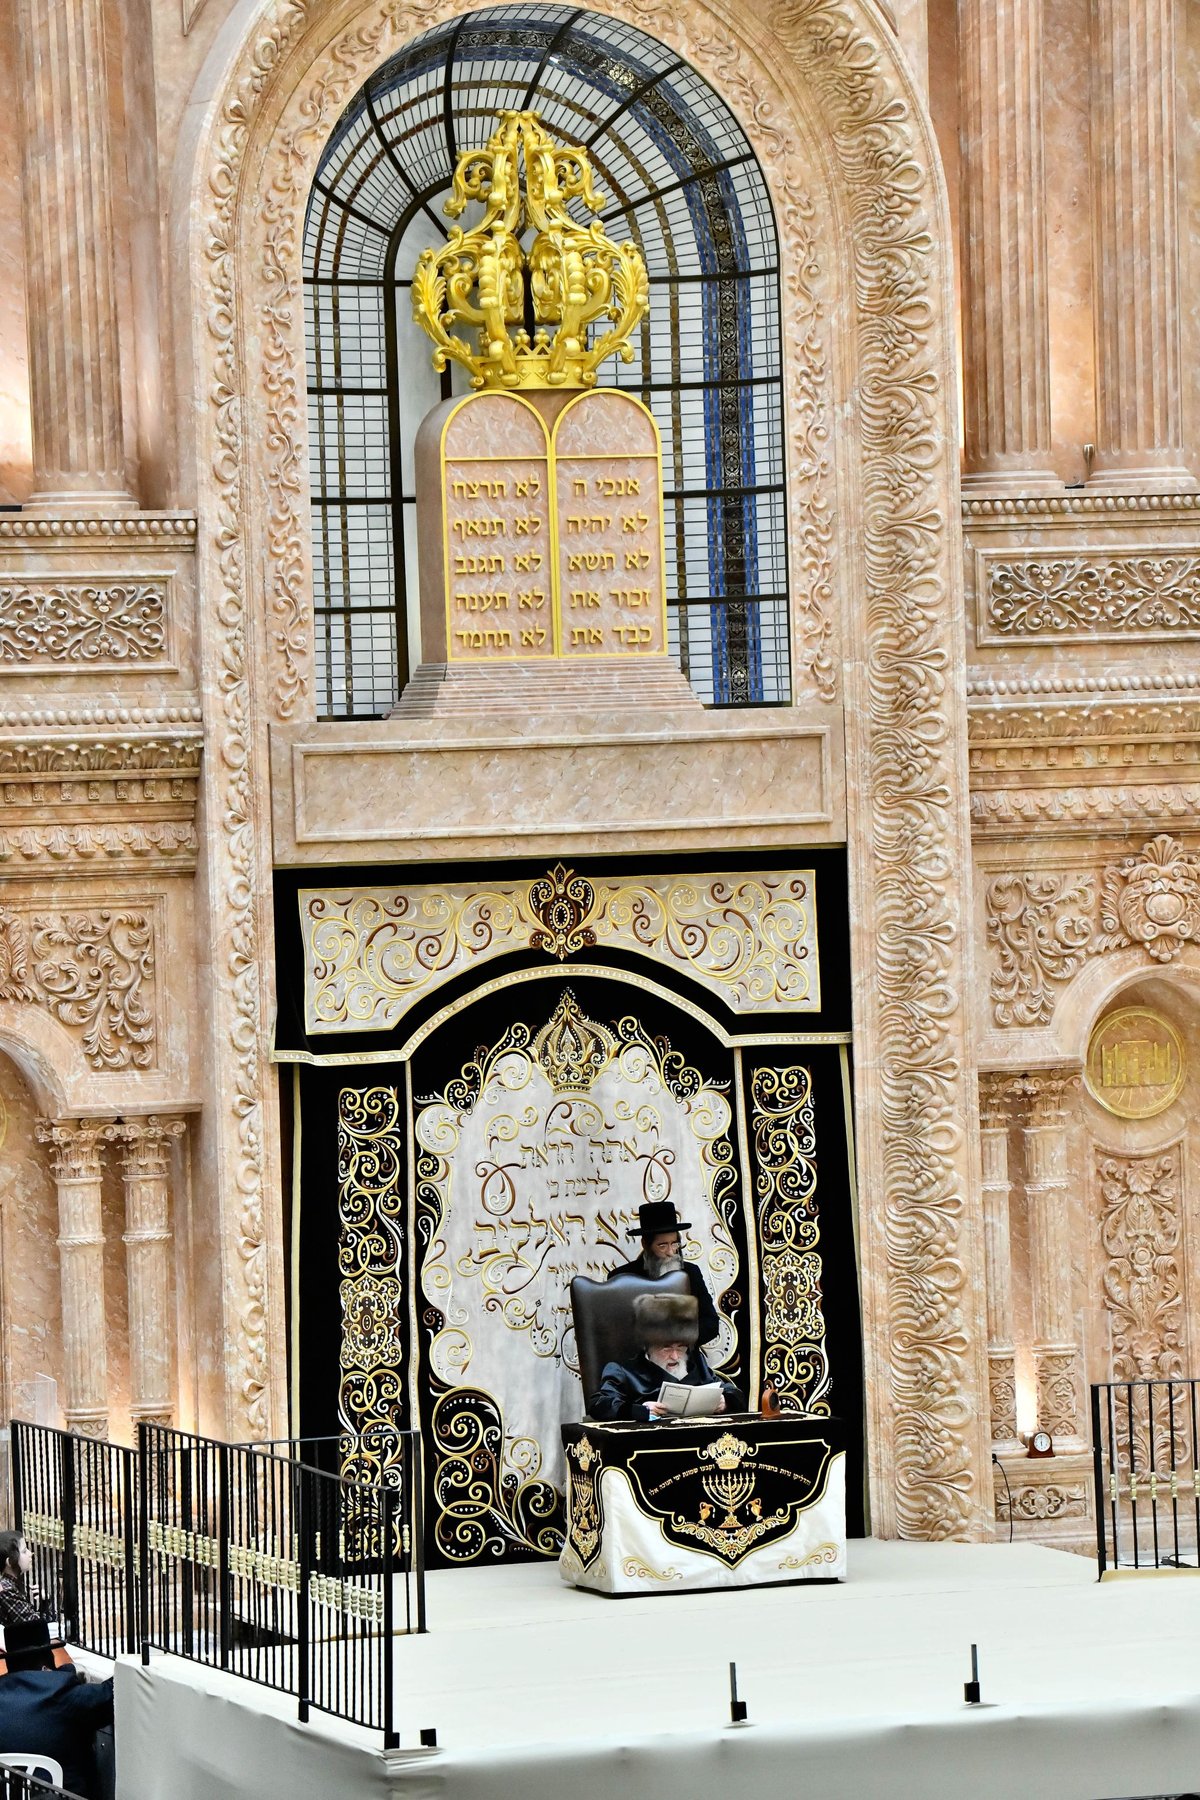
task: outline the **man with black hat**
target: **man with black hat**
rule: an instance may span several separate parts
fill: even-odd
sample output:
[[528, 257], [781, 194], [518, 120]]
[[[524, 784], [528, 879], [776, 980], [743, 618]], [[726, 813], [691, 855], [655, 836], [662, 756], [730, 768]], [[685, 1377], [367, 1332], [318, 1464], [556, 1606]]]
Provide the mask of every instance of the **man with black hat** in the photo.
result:
[[87, 1684], [73, 1664], [55, 1668], [49, 1629], [44, 1619], [8, 1624], [5, 1629], [5, 1649], [9, 1673], [0, 1678], [0, 1751], [48, 1755], [63, 1766], [65, 1788], [89, 1799], [97, 1793], [94, 1740], [96, 1732], [113, 1724], [113, 1680]]
[[695, 1387], [719, 1382], [721, 1389], [714, 1411], [740, 1411], [744, 1403], [737, 1388], [714, 1373], [697, 1344], [699, 1306], [692, 1295], [669, 1293], [638, 1295], [633, 1304], [634, 1334], [642, 1347], [639, 1355], [627, 1363], [612, 1361], [603, 1366], [600, 1388], [589, 1399], [588, 1414], [596, 1420], [633, 1420], [644, 1423], [669, 1415], [657, 1397], [664, 1381]]
[[690, 1228], [689, 1222], [679, 1220], [672, 1202], [646, 1202], [639, 1207], [639, 1224], [627, 1235], [640, 1237], [642, 1249], [637, 1258], [609, 1272], [609, 1279], [618, 1275], [634, 1275], [654, 1280], [678, 1269], [685, 1272], [699, 1309], [698, 1344], [707, 1344], [719, 1335], [719, 1319], [701, 1270], [697, 1264], [683, 1259], [681, 1233]]

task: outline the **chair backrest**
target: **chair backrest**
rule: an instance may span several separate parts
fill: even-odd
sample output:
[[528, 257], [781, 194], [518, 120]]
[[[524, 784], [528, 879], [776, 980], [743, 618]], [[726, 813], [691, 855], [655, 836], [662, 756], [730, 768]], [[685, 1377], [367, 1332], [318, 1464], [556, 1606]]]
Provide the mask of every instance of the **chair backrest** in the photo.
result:
[[44, 1754], [24, 1753], [0, 1753], [0, 1767], [5, 1767], [35, 1778], [52, 1786], [63, 1787], [64, 1772], [62, 1764], [54, 1758]]
[[626, 1274], [602, 1282], [576, 1275], [571, 1282], [570, 1293], [579, 1368], [586, 1409], [590, 1397], [598, 1389], [604, 1365], [611, 1360], [626, 1360], [641, 1348], [633, 1331], [633, 1302], [639, 1294], [669, 1292], [689, 1294], [691, 1290], [686, 1272], [680, 1270], [654, 1280]]

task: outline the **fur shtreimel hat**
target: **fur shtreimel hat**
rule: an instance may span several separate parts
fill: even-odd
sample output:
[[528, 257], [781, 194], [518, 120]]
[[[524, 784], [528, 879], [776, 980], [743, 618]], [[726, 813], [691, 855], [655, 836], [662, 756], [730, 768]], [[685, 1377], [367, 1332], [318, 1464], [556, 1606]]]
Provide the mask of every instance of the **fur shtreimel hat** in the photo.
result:
[[665, 1293], [638, 1295], [633, 1302], [633, 1318], [636, 1335], [642, 1344], [651, 1345], [680, 1342], [695, 1346], [698, 1339], [699, 1304], [693, 1295]]

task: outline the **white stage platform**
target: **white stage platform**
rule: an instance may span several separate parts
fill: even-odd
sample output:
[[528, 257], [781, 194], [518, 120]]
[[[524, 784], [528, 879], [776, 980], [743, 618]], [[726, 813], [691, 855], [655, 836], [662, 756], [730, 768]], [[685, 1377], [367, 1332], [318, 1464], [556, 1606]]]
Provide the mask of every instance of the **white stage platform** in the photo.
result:
[[[852, 1541], [845, 1585], [608, 1599], [562, 1587], [554, 1564], [434, 1574], [429, 1579], [429, 1636], [399, 1641], [397, 1719], [404, 1744], [416, 1744], [420, 1727], [437, 1727], [439, 1749], [386, 1755], [365, 1735], [314, 1714], [308, 1727], [297, 1724], [293, 1701], [157, 1655], [148, 1671], [132, 1660], [118, 1666], [117, 1737], [121, 1800], [223, 1800], [223, 1796], [391, 1796], [401, 1800], [583, 1800], [716, 1800], [716, 1796], [804, 1796], [806, 1800], [1013, 1800], [1166, 1794], [1200, 1786], [1200, 1583], [1183, 1575], [1096, 1583], [1094, 1563], [1034, 1546], [923, 1545]], [[962, 1703], [971, 1640], [979, 1644], [984, 1707]], [[728, 1725], [728, 1662], [735, 1659], [750, 1723]]]

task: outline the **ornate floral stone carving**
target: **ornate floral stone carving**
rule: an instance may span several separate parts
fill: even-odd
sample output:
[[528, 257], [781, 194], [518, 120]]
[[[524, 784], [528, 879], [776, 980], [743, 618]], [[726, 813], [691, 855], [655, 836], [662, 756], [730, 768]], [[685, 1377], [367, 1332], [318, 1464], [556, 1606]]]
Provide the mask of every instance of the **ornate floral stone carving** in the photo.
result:
[[179, 861], [190, 867], [194, 863], [198, 847], [195, 826], [190, 822], [37, 825], [11, 830], [0, 828], [0, 869], [5, 863], [60, 865], [68, 863], [107, 864], [152, 860]]
[[1035, 556], [987, 554], [981, 558], [983, 581], [981, 642], [990, 638], [1059, 641], [1081, 637], [1107, 639], [1125, 636], [1191, 638], [1200, 630], [1200, 555], [1165, 555], [1160, 552], [1111, 554], [1091, 550], [1078, 556], [1040, 553]]
[[989, 1389], [992, 1442], [1009, 1444], [1018, 1442], [1018, 1428], [1016, 1410], [1015, 1359], [1011, 1353], [989, 1352]]
[[29, 943], [27, 926], [21, 915], [0, 905], [0, 999], [32, 1003], [38, 998], [28, 978]]
[[108, 581], [26, 578], [0, 585], [0, 666], [7, 664], [30, 668], [41, 664], [86, 666], [158, 662], [165, 659], [168, 580], [147, 576]]
[[[1084, 1483], [1069, 1483], [1032, 1486], [1025, 1488], [1018, 1487], [1012, 1492], [1011, 1508], [1014, 1519], [1044, 1521], [1065, 1518], [1086, 1518], [1089, 1514], [1089, 1495]], [[1001, 1484], [995, 1495], [996, 1517], [1002, 1520], [1008, 1518], [1009, 1508], [1008, 1494]]]
[[1179, 1145], [1140, 1157], [1100, 1151], [1096, 1162], [1100, 1200], [1100, 1236], [1105, 1259], [1102, 1276], [1105, 1306], [1111, 1322], [1111, 1379], [1119, 1381], [1178, 1378], [1186, 1375], [1186, 1328], [1181, 1270], [1181, 1174]]
[[42, 916], [0, 906], [0, 998], [41, 1005], [80, 1036], [86, 1058], [93, 1068], [109, 1070], [153, 1065], [155, 1043], [153, 929], [148, 915], [135, 911], [103, 910]]
[[992, 977], [991, 992], [995, 1016], [1000, 1025], [1031, 1025], [1046, 1022], [1053, 1014], [1050, 984], [1068, 980], [1086, 961], [1095, 927], [1096, 882], [1090, 877], [1006, 873], [993, 879], [987, 889], [987, 933], [999, 960]]
[[1038, 1424], [1056, 1439], [1073, 1441], [1079, 1433], [1078, 1382], [1078, 1352], [1072, 1347], [1064, 1347], [1059, 1351], [1039, 1349], [1037, 1356]]
[[1200, 941], [1200, 862], [1176, 840], [1161, 833], [1136, 852], [1105, 868], [1097, 881], [1094, 876], [1007, 873], [993, 878], [986, 892], [987, 932], [998, 961], [990, 983], [995, 1020], [1002, 1026], [1045, 1024], [1053, 1017], [1056, 987], [1071, 978], [1091, 956], [1116, 948], [1141, 947], [1158, 963], [1170, 962], [1186, 944]]

